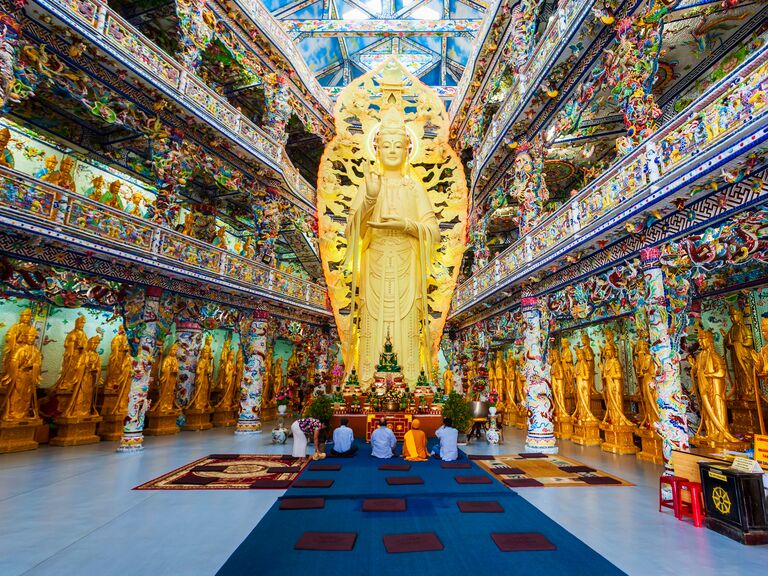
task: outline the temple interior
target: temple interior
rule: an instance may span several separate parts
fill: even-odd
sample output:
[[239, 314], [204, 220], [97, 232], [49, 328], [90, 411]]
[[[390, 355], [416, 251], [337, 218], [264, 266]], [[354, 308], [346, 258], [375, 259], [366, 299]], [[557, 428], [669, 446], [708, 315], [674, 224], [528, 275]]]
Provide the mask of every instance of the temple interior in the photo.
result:
[[768, 1], [752, 0], [0, 0], [0, 575], [330, 575], [602, 574], [723, 576], [768, 573]]

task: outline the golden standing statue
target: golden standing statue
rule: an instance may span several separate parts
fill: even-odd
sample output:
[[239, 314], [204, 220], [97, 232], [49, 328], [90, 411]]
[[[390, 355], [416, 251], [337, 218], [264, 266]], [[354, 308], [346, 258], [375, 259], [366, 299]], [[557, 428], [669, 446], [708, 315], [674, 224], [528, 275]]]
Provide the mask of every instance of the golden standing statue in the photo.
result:
[[[262, 401], [264, 406], [267, 407], [271, 406], [273, 402], [275, 393], [273, 383], [273, 375], [272, 377], [273, 367], [272, 351], [269, 347], [266, 352], [264, 363], [263, 386], [262, 393], [263, 397]], [[242, 383], [242, 375], [240, 379]]]
[[78, 316], [75, 322], [75, 326], [73, 330], [66, 335], [64, 343], [64, 352], [60, 374], [55, 384], [54, 389], [58, 392], [66, 393], [72, 391], [75, 386], [81, 377], [78, 373], [78, 369], [81, 365], [81, 361], [85, 356], [88, 339], [84, 331], [84, 327], [86, 320], [84, 316]]
[[575, 372], [576, 409], [573, 415], [577, 422], [581, 423], [588, 422], [596, 422], [597, 420], [592, 413], [590, 407], [590, 400], [591, 392], [590, 383], [594, 374], [588, 358], [586, 349], [580, 346], [576, 351], [577, 358]]
[[755, 371], [755, 385], [758, 417], [759, 419], [760, 433], [766, 435], [766, 429], [761, 400], [768, 401], [763, 394], [760, 384], [761, 381], [765, 382], [768, 377], [768, 317], [761, 317], [761, 331], [765, 344], [759, 352], [753, 352], [753, 356]]
[[72, 173], [74, 163], [72, 157], [66, 156], [60, 160], [59, 170], [52, 175], [51, 182], [69, 191], [75, 192], [76, 190], [75, 182]]
[[[589, 382], [589, 387], [590, 393], [598, 394], [595, 384], [595, 355], [591, 345], [591, 340], [588, 333], [585, 330], [581, 335], [581, 348], [583, 351], [585, 359], [588, 365], [589, 375], [588, 374]], [[578, 357], [578, 350], [577, 355]]]
[[95, 397], [97, 388], [100, 382], [101, 368], [101, 359], [97, 351], [100, 340], [100, 336], [94, 336], [87, 340], [86, 349], [79, 359], [75, 372], [77, 378], [69, 404], [63, 412], [63, 416], [71, 418], [81, 418], [96, 415], [95, 404]]
[[[244, 375], [244, 358], [242, 349], [242, 345], [238, 345], [235, 363], [235, 378], [233, 392], [235, 404], [239, 406], [240, 398], [240, 393]], [[264, 383], [267, 380], [263, 379]]]
[[130, 350], [124, 328], [121, 324], [118, 328], [118, 332], [113, 338], [110, 349], [110, 354], [108, 359], [106, 380], [104, 385], [105, 391], [112, 391], [117, 390], [124, 379], [125, 363], [126, 356], [130, 356]]
[[236, 370], [233, 355], [233, 351], [230, 347], [226, 356], [226, 360], [222, 359], [223, 363], [220, 367], [222, 387], [222, 394], [218, 404], [216, 407], [229, 410], [234, 407], [234, 389]]
[[453, 390], [453, 383], [454, 375], [452, 371], [448, 365], [443, 374], [443, 388], [445, 394], [450, 394]]
[[623, 405], [624, 398], [623, 387], [623, 370], [617, 355], [617, 350], [614, 344], [606, 347], [604, 354], [603, 366], [601, 372], [603, 376], [603, 392], [606, 404], [606, 413], [603, 422], [616, 426], [632, 426], [632, 422], [625, 417]]
[[223, 390], [224, 386], [225, 372], [225, 366], [230, 360], [230, 356], [232, 355], [231, 342], [231, 335], [228, 335], [222, 348], [219, 360], [219, 370], [217, 376], [215, 385], [213, 389], [218, 391]]
[[9, 372], [10, 365], [16, 351], [24, 344], [28, 332], [33, 332], [36, 338], [37, 332], [32, 323], [32, 313], [31, 309], [27, 308], [20, 313], [18, 322], [11, 326], [6, 334], [3, 355], [3, 373], [0, 377], [0, 389], [7, 388], [13, 379]]
[[3, 422], [24, 420], [30, 418], [37, 418], [38, 415], [36, 397], [37, 386], [41, 383], [41, 354], [35, 343], [37, 332], [33, 329], [21, 331], [21, 339], [16, 348], [10, 361], [7, 374], [11, 378], [0, 417]]
[[568, 416], [567, 409], [565, 403], [564, 391], [565, 383], [565, 373], [559, 350], [554, 347], [550, 351], [550, 361], [551, 367], [550, 374], [554, 407], [554, 412], [556, 417], [561, 417]]
[[754, 343], [751, 327], [746, 325], [743, 312], [739, 308], [731, 307], [730, 314], [732, 325], [729, 331], [721, 330], [724, 341], [724, 345], [730, 356], [735, 376], [736, 398], [740, 400], [754, 400], [755, 377], [753, 356], [754, 352]]
[[195, 389], [188, 407], [195, 410], [208, 410], [211, 408], [209, 398], [210, 394], [211, 382], [213, 375], [213, 360], [211, 346], [211, 336], [208, 335], [201, 350], [196, 368], [194, 385]]
[[740, 442], [730, 433], [727, 415], [726, 392], [726, 376], [727, 370], [724, 358], [714, 349], [714, 337], [712, 332], [707, 330], [700, 330], [698, 336], [701, 351], [695, 359], [690, 358], [701, 403], [701, 421], [697, 435], [696, 442], [720, 448], [727, 444]]
[[448, 144], [449, 119], [436, 94], [411, 74], [393, 57], [377, 69], [357, 79], [344, 90], [336, 101], [336, 136], [325, 149], [318, 180], [318, 216], [321, 256], [348, 373], [355, 368], [362, 388], [369, 388], [388, 333], [407, 384], [415, 387], [421, 370], [431, 375], [465, 245], [467, 194], [461, 163]]
[[174, 342], [170, 347], [166, 356], [162, 363], [159, 381], [158, 412], [162, 414], [170, 412], [175, 409], [175, 393], [178, 381], [179, 371], [179, 364], [177, 354], [178, 348], [178, 344]]
[[273, 384], [272, 388], [273, 392], [273, 397], [282, 390], [283, 386], [283, 369], [282, 364], [283, 360], [281, 356], [278, 356], [273, 365]]
[[560, 358], [563, 369], [563, 378], [566, 398], [573, 396], [574, 388], [574, 355], [567, 338], [563, 337], [561, 341]]
[[650, 353], [649, 345], [646, 339], [640, 336], [633, 349], [633, 362], [635, 374], [642, 401], [644, 415], [643, 419], [642, 426], [652, 427], [659, 421], [660, 417], [655, 384], [656, 366]]
[[14, 168], [14, 158], [12, 152], [7, 148], [11, 138], [10, 130], [7, 127], [0, 130], [0, 166], [11, 168]]

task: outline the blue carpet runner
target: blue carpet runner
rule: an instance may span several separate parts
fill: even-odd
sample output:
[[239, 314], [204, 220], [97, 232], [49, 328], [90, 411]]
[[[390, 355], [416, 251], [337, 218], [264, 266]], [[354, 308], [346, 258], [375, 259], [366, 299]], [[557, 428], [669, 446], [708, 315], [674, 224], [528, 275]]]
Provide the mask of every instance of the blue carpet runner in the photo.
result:
[[[324, 509], [279, 510], [280, 501], [274, 505], [218, 572], [218, 576], [263, 575], [351, 576], [355, 575], [398, 576], [464, 576], [483, 573], [510, 575], [616, 575], [625, 573], [493, 477], [492, 484], [458, 484], [454, 476], [475, 476], [486, 474], [473, 463], [471, 469], [441, 469], [439, 461], [413, 462], [410, 471], [382, 471], [377, 468], [384, 461], [371, 458], [369, 445], [361, 444], [358, 455], [350, 459], [325, 460], [343, 466], [338, 472], [304, 470], [300, 479], [334, 479], [330, 488], [290, 488], [283, 498], [325, 497]], [[304, 532], [357, 532], [357, 538], [353, 550], [347, 552], [294, 550], [294, 546]], [[384, 535], [434, 532], [445, 547], [441, 551], [392, 554], [386, 552], [383, 540]], [[500, 552], [490, 534], [507, 532], [541, 533], [558, 548], [553, 551]], [[362, 512], [365, 498], [406, 498], [406, 512]], [[497, 501], [504, 509], [503, 513], [461, 513], [457, 502], [468, 501]], [[388, 486], [385, 478], [393, 476], [421, 476], [424, 484]], [[395, 458], [390, 463], [403, 463]]]

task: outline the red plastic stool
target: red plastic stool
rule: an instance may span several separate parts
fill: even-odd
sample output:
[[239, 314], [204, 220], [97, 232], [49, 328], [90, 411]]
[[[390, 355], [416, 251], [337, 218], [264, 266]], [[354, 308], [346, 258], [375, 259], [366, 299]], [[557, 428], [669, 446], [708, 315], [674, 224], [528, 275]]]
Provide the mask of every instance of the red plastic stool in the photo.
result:
[[[673, 510], [675, 517], [679, 519], [681, 518], [680, 513], [679, 487], [681, 483], [688, 482], [685, 478], [669, 475], [662, 475], [659, 479], [659, 512], [661, 512], [663, 507]], [[672, 499], [664, 499], [662, 489], [665, 484], [671, 487]]]
[[[677, 484], [678, 490], [678, 498], [679, 514], [678, 519], [682, 519], [687, 516], [692, 517], [696, 527], [702, 527], [705, 515], [703, 503], [702, 490], [702, 486], [699, 482], [684, 481]], [[689, 493], [691, 502], [687, 503], [682, 501], [682, 491], [686, 489]]]

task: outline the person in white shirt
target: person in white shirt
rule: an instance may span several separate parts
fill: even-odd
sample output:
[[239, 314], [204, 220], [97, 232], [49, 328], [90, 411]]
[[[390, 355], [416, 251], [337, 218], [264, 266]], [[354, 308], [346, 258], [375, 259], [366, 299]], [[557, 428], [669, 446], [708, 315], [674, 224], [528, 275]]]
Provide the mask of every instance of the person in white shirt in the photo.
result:
[[358, 446], [354, 444], [354, 435], [352, 430], [347, 426], [348, 422], [348, 418], [342, 418], [340, 426], [333, 431], [333, 447], [328, 454], [333, 457], [352, 457], [358, 452]]
[[394, 456], [393, 450], [397, 443], [396, 437], [391, 429], [387, 427], [385, 418], [379, 419], [379, 428], [373, 431], [370, 441], [372, 449], [372, 456], [378, 458], [388, 459]]
[[458, 459], [458, 449], [457, 445], [458, 435], [458, 430], [452, 427], [452, 422], [450, 418], [445, 418], [441, 427], [436, 430], [435, 434], [439, 440], [439, 458], [445, 461], [452, 461]]

